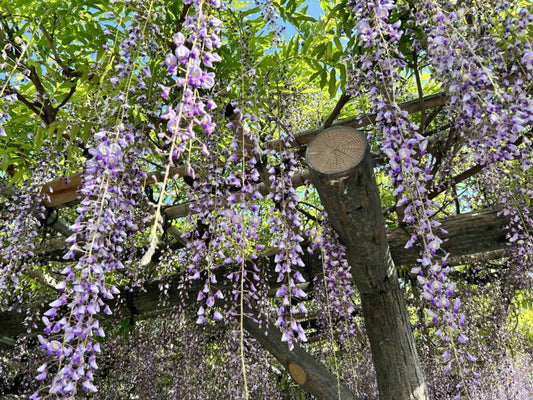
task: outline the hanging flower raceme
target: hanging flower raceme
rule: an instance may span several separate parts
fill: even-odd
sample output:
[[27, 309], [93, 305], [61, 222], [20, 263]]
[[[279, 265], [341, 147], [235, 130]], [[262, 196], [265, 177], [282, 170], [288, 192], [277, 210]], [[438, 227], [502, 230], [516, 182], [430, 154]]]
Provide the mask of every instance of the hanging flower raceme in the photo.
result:
[[[515, 162], [496, 166], [484, 172], [481, 177], [484, 187], [489, 188], [488, 193], [498, 194], [490, 196], [487, 200], [501, 210], [499, 214], [505, 216], [507, 220], [505, 227], [508, 246], [505, 253], [507, 257], [506, 262], [508, 272], [505, 277], [506, 283], [515, 290], [529, 290], [533, 283], [533, 268], [532, 264], [533, 258], [533, 217], [528, 205], [533, 197], [533, 181], [517, 172], [520, 165]], [[514, 183], [519, 181], [524, 182], [518, 189]]]
[[329, 224], [325, 217], [322, 223], [322, 231], [314, 241], [310, 251], [314, 252], [319, 251], [321, 254], [324, 276], [324, 289], [328, 312], [332, 319], [337, 320], [345, 320], [350, 326], [350, 332], [354, 330], [354, 324], [353, 315], [355, 311], [354, 304], [355, 293], [353, 279], [350, 271], [350, 267], [345, 257], [345, 247], [339, 243], [337, 234]]
[[299, 164], [293, 152], [286, 151], [289, 146], [290, 134], [284, 134], [282, 139], [284, 148], [281, 153], [282, 162], [279, 166], [279, 176], [273, 163], [267, 164], [267, 170], [270, 176], [271, 192], [268, 197], [274, 202], [268, 222], [272, 227], [274, 235], [272, 245], [281, 250], [275, 257], [275, 271], [278, 275], [277, 280], [281, 285], [275, 295], [281, 302], [278, 312], [278, 317], [275, 323], [282, 332], [282, 340], [287, 342], [291, 351], [295, 342], [306, 342], [307, 338], [300, 322], [296, 317], [297, 314], [307, 313], [305, 302], [307, 295], [300, 285], [305, 282], [301, 271], [305, 265], [302, 259], [304, 252], [302, 247], [304, 240], [299, 213], [297, 207], [299, 199], [293, 184], [293, 178], [299, 171]]
[[40, 193], [41, 187], [36, 178], [42, 175], [44, 169], [39, 165], [34, 171], [34, 177], [27, 181], [24, 189], [18, 189], [14, 186], [10, 188], [5, 179], [0, 178], [0, 197], [3, 209], [0, 218], [0, 307], [7, 309], [18, 308], [20, 301], [19, 287], [21, 275], [32, 267], [29, 261], [34, 255], [35, 243], [45, 219], [45, 208], [42, 204], [45, 196]]
[[458, 335], [457, 328], [464, 323], [464, 317], [459, 311], [460, 300], [454, 300], [456, 285], [448, 281], [449, 268], [446, 264], [447, 254], [440, 248], [443, 241], [440, 237], [439, 224], [433, 216], [439, 205], [428, 198], [428, 190], [434, 177], [431, 169], [430, 158], [426, 156], [428, 140], [420, 134], [418, 125], [409, 121], [407, 112], [399, 108], [397, 100], [402, 93], [401, 83], [405, 81], [404, 72], [406, 63], [399, 49], [399, 41], [403, 34], [401, 20], [390, 22], [397, 3], [391, 0], [383, 0], [375, 2], [351, 2], [350, 4], [358, 20], [356, 27], [359, 43], [365, 50], [361, 54], [354, 57], [356, 68], [353, 78], [353, 88], [360, 88], [356, 94], [368, 96], [376, 114], [374, 132], [381, 133], [377, 139], [389, 162], [389, 177], [394, 189], [398, 214], [403, 222], [413, 226], [414, 232], [406, 247], [413, 247], [416, 243], [420, 245], [419, 266], [413, 268], [412, 273], [417, 275], [424, 299], [430, 304], [432, 309], [428, 310], [429, 317], [440, 326], [435, 332], [446, 349], [453, 345], [453, 338]]
[[[258, 230], [261, 220], [257, 213], [259, 209], [257, 202], [263, 196], [258, 192], [257, 185], [259, 177], [256, 167], [257, 159], [257, 141], [248, 136], [246, 140], [253, 144], [251, 148], [243, 147], [236, 136], [223, 154], [227, 161], [221, 166], [218, 157], [212, 157], [208, 166], [204, 166], [204, 170], [195, 183], [191, 195], [197, 199], [191, 206], [189, 217], [190, 223], [197, 226], [196, 230], [186, 235], [188, 240], [188, 257], [183, 260], [186, 267], [185, 279], [191, 282], [203, 280], [202, 288], [198, 294], [198, 301], [202, 302], [198, 314], [198, 323], [203, 323], [210, 319], [220, 320], [224, 317], [219, 300], [230, 297], [234, 300], [231, 307], [226, 313], [234, 316], [244, 312], [237, 305], [243, 297], [243, 307], [251, 308], [250, 300], [257, 297], [259, 270], [255, 262], [264, 246], [260, 244]], [[232, 284], [231, 291], [227, 289], [221, 279], [228, 279]], [[222, 171], [234, 171], [224, 177]], [[224, 276], [223, 268], [229, 271]]]
[[[167, 120], [167, 135], [160, 134], [172, 142], [171, 158], [172, 162], [178, 162], [182, 154], [190, 150], [190, 144], [196, 140], [201, 142], [201, 138], [197, 138], [196, 129], [201, 130], [206, 136], [214, 132], [215, 126], [209, 112], [216, 108], [216, 104], [212, 99], [200, 97], [199, 91], [208, 91], [215, 85], [215, 74], [210, 70], [216, 62], [220, 61], [221, 57], [215, 51], [221, 44], [219, 35], [222, 24], [220, 20], [213, 16], [208, 14], [207, 6], [204, 1], [184, 2], [193, 4], [194, 14], [187, 16], [183, 28], [183, 32], [178, 32], [173, 36], [174, 51], [166, 56], [165, 63], [169, 72], [175, 79], [175, 87], [163, 87], [162, 97], [168, 98], [173, 90], [177, 91], [179, 100], [177, 104], [168, 106], [162, 117]], [[209, 5], [213, 10], [220, 7], [220, 1], [208, 1]], [[192, 176], [194, 173], [190, 168], [189, 172]]]
[[[448, 5], [438, 1], [421, 2], [416, 22], [425, 29], [428, 35], [428, 59], [435, 67], [435, 75], [443, 84], [450, 94], [448, 113], [459, 135], [472, 151], [465, 154], [465, 162], [478, 164], [486, 170], [506, 171], [524, 182], [522, 188], [512, 193], [515, 187], [506, 179], [485, 179], [492, 192], [501, 193], [499, 204], [504, 208], [503, 214], [509, 217], [509, 243], [516, 256], [521, 253], [524, 257], [513, 257], [522, 272], [529, 270], [527, 254], [531, 254], [528, 226], [529, 211], [525, 205], [529, 196], [524, 188], [531, 185], [531, 177], [523, 173], [531, 168], [531, 140], [527, 133], [533, 120], [533, 99], [530, 94], [530, 84], [532, 76], [531, 57], [532, 43], [526, 27], [533, 22], [533, 15], [517, 1], [498, 0], [489, 9], [482, 4], [473, 7], [457, 6], [451, 13]], [[522, 170], [522, 176], [515, 175], [514, 170]], [[511, 199], [523, 199], [519, 201], [505, 201]]]
[[[528, 95], [531, 72], [527, 55], [531, 50], [532, 43], [528, 41], [526, 26], [533, 21], [533, 17], [526, 9], [517, 7], [517, 1], [499, 0], [488, 11], [483, 4], [474, 8], [458, 5], [450, 12], [449, 5], [434, 0], [420, 3], [417, 14], [417, 24], [426, 30], [428, 38], [427, 59], [435, 68], [435, 78], [439, 80], [450, 95], [448, 113], [459, 135], [473, 148], [482, 150], [475, 152], [475, 157], [472, 161], [488, 168], [492, 163], [519, 158], [518, 146], [523, 133], [533, 121], [533, 99]], [[500, 35], [507, 39], [503, 43]]]
[[208, 153], [207, 147], [202, 139], [202, 135], [209, 135], [214, 132], [216, 126], [209, 113], [217, 107], [213, 99], [201, 96], [200, 93], [211, 89], [214, 84], [214, 73], [209, 70], [215, 62], [220, 61], [221, 57], [215, 51], [222, 45], [219, 36], [222, 24], [218, 18], [208, 14], [210, 9], [215, 10], [221, 6], [220, 1], [216, 0], [188, 0], [184, 4], [191, 4], [194, 11], [189, 13], [185, 19], [182, 32], [177, 32], [173, 37], [174, 51], [165, 57], [165, 65], [175, 82], [174, 86], [162, 86], [162, 98], [178, 97], [178, 102], [167, 106], [161, 117], [167, 121], [167, 132], [161, 132], [157, 135], [164, 140], [165, 146], [169, 150], [164, 152], [167, 159], [161, 192], [155, 213], [154, 221], [150, 233], [150, 244], [141, 261], [141, 265], [148, 264], [157, 246], [157, 234], [162, 216], [161, 212], [165, 195], [165, 187], [169, 178], [171, 167], [183, 161], [181, 155], [188, 154], [186, 161], [188, 175], [194, 178], [194, 172], [190, 162], [190, 157], [194, 151], [193, 146], [198, 145], [204, 155]]
[[[127, 247], [123, 244], [137, 231], [135, 198], [140, 192], [146, 175], [136, 167], [132, 167], [139, 159], [139, 145], [142, 141], [134, 131], [128, 132], [123, 129], [113, 133], [102, 131], [95, 136], [99, 142], [90, 152], [92, 158], [87, 161], [80, 192], [83, 199], [77, 209], [79, 215], [72, 227], [73, 233], [66, 241], [72, 246], [63, 258], [71, 261], [60, 271], [64, 278], [57, 287], [62, 293], [57, 299], [51, 302], [43, 317], [46, 337], [39, 335], [41, 346], [47, 355], [58, 359], [57, 371], [52, 376], [49, 393], [71, 398], [79, 391], [78, 382], [85, 392], [97, 391], [92, 381], [94, 373], [97, 368], [96, 357], [101, 350], [99, 340], [106, 335], [97, 317], [100, 312], [111, 315], [111, 310], [103, 301], [112, 299], [118, 292], [116, 287], [106, 282], [106, 275], [115, 270], [124, 268], [123, 262]], [[45, 380], [53, 363], [46, 363], [39, 367], [37, 380]], [[121, 137], [118, 141], [114, 140], [118, 133]], [[38, 392], [32, 398], [39, 398]], [[73, 262], [78, 255], [80, 260]]]
[[[125, 269], [125, 264], [130, 264], [135, 246], [133, 239], [138, 230], [139, 220], [142, 216], [136, 206], [146, 178], [142, 163], [146, 146], [144, 135], [129, 122], [126, 111], [131, 107], [126, 100], [136, 94], [142, 99], [144, 87], [143, 77], [149, 76], [149, 70], [141, 58], [144, 54], [141, 49], [150, 41], [144, 36], [147, 31], [147, 23], [152, 17], [147, 9], [144, 14], [133, 13], [133, 18], [139, 18], [139, 25], [133, 24], [126, 29], [128, 39], [123, 42], [119, 53], [124, 58], [111, 66], [117, 74], [111, 82], [120, 90], [103, 108], [98, 121], [103, 125], [108, 125], [108, 120], [119, 121], [113, 129], [101, 130], [94, 135], [79, 190], [81, 201], [77, 208], [78, 216], [71, 227], [72, 235], [66, 240], [70, 247], [64, 258], [68, 263], [60, 272], [63, 278], [55, 287], [60, 294], [57, 299], [49, 303], [49, 309], [43, 314], [44, 334], [38, 336], [42, 348], [50, 360], [38, 369], [36, 379], [43, 382], [43, 388], [33, 394], [31, 399], [39, 399], [46, 388], [50, 395], [62, 398], [73, 398], [80, 392], [88, 393], [98, 391], [93, 382], [95, 372], [98, 368], [97, 358], [101, 350], [100, 343], [105, 334], [99, 319], [99, 313], [112, 314], [111, 308], [104, 303], [120, 292], [107, 278], [116, 271]], [[136, 84], [131, 78], [132, 74], [137, 74]], [[126, 4], [123, 12], [130, 12]]]

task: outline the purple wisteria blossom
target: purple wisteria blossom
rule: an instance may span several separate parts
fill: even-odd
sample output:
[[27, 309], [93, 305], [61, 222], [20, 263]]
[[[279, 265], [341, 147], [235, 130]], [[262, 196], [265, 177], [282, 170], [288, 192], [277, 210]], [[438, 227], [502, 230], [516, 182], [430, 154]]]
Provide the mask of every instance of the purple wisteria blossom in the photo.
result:
[[[391, 22], [391, 13], [397, 6], [396, 2], [391, 0], [382, 0], [375, 2], [348, 2], [357, 19], [356, 30], [359, 45], [368, 50], [354, 57], [353, 61], [357, 66], [352, 78], [353, 95], [367, 95], [374, 106], [376, 117], [374, 131], [379, 133], [380, 145], [389, 162], [389, 177], [394, 190], [397, 212], [403, 223], [413, 226], [414, 231], [406, 247], [420, 246], [419, 266], [414, 267], [411, 272], [416, 275], [422, 289], [422, 296], [433, 309], [428, 311], [430, 319], [441, 327], [436, 334], [446, 346], [451, 342], [451, 335], [456, 336], [458, 328], [464, 323], [464, 318], [458, 309], [459, 303], [452, 307], [456, 286], [447, 279], [450, 269], [447, 265], [448, 256], [441, 248], [442, 240], [438, 222], [433, 219], [434, 210], [439, 208], [438, 203], [429, 199], [428, 194], [433, 177], [429, 157], [423, 162], [427, 147], [427, 140], [420, 132], [420, 127], [409, 120], [407, 112], [399, 108], [397, 100], [401, 93], [401, 82], [405, 79], [403, 72], [407, 64], [398, 47], [400, 39], [404, 33], [401, 20]], [[437, 48], [441, 51], [447, 51], [449, 44], [442, 40], [429, 49]], [[433, 23], [430, 29], [438, 29], [451, 25]], [[449, 360], [449, 352], [445, 349], [444, 358]]]

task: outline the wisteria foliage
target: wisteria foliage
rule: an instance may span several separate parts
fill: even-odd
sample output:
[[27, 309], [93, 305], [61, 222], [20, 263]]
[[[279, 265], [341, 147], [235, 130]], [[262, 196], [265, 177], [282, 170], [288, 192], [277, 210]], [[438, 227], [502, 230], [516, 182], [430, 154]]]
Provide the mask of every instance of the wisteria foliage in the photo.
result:
[[[342, 244], [328, 222], [317, 195], [307, 178], [299, 132], [318, 127], [330, 117], [367, 114], [362, 124], [372, 148], [389, 226], [408, 231], [410, 238], [405, 245], [418, 253], [415, 265], [398, 266], [430, 392], [435, 399], [521, 399], [533, 395], [531, 359], [527, 354], [533, 345], [530, 308], [533, 253], [531, 203], [533, 184], [531, 141], [533, 57], [532, 6], [526, 1], [394, 0], [321, 2], [321, 15], [312, 17], [304, 1], [257, 1], [253, 4], [217, 0], [145, 1], [96, 1], [94, 5], [38, 3], [35, 9], [13, 0], [0, 11], [0, 142], [3, 148], [0, 169], [0, 305], [2, 312], [25, 311], [25, 339], [3, 353], [20, 351], [18, 364], [0, 358], [0, 395], [18, 381], [17, 393], [33, 399], [84, 398], [296, 398], [302, 395], [274, 359], [245, 332], [244, 320], [280, 330], [289, 350], [300, 344], [331, 369], [355, 394], [368, 399], [378, 398], [358, 296]], [[446, 216], [491, 206], [506, 217], [506, 249], [493, 260], [454, 260], [454, 254], [443, 249], [448, 236], [439, 221]], [[129, 294], [156, 280], [161, 311], [139, 322]], [[62, 178], [65, 183], [81, 172], [77, 198], [60, 207], [47, 205], [59, 194], [48, 190], [51, 181]], [[440, 92], [443, 102], [433, 110], [423, 108], [423, 96]], [[421, 108], [408, 112], [403, 102], [418, 99]], [[169, 293], [178, 290], [180, 301], [169, 310]], [[322, 261], [318, 271], [310, 267], [313, 255]], [[64, 32], [74, 25], [78, 38]]]

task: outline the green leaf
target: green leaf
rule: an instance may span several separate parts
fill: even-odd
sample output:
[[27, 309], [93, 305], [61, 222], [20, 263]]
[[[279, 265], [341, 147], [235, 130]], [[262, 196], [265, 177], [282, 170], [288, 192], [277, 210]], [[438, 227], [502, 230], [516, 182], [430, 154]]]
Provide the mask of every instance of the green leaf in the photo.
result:
[[34, 137], [34, 148], [36, 152], [40, 151], [42, 144], [44, 140], [45, 133], [45, 129], [43, 128], [38, 128], [36, 133]]
[[330, 98], [334, 98], [336, 94], [337, 88], [336, 73], [335, 69], [331, 69], [330, 73], [330, 77], [328, 86], [328, 90]]
[[340, 52], [342, 53], [344, 49], [343, 48], [342, 44], [338, 36], [334, 36], [334, 41], [336, 46], [339, 51]]
[[330, 41], [326, 46], [325, 56], [326, 60], [331, 60], [332, 56], [332, 44]]
[[321, 59], [325, 52], [327, 47], [327, 44], [325, 43], [321, 43], [315, 47], [311, 53], [311, 56], [313, 56], [317, 59]]
[[321, 72], [321, 78], [320, 85], [321, 89], [325, 88], [326, 85], [328, 80], [328, 72], [326, 68], [324, 66], [324, 68]]
[[308, 83], [312, 83], [322, 72], [323, 71], [317, 71], [311, 75], [307, 81]]
[[346, 67], [344, 64], [340, 64], [338, 68], [339, 68], [340, 80], [340, 87], [342, 91], [344, 91], [346, 84]]
[[70, 129], [70, 133], [69, 138], [72, 143], [74, 139], [78, 137], [78, 133], [80, 129], [80, 126], [77, 124], [76, 124]]

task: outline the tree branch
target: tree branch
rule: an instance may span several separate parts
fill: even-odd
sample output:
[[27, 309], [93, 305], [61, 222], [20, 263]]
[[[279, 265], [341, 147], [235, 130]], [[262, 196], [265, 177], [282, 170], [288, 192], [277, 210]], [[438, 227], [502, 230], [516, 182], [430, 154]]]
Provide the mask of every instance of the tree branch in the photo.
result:
[[71, 87], [69, 92], [60, 104], [55, 107], [56, 112], [68, 102], [75, 92], [77, 87], [75, 85]]
[[352, 96], [346, 93], [343, 93], [334, 108], [327, 120], [324, 123], [323, 128], [325, 129], [330, 127], [338, 116], [342, 110], [343, 107], [348, 103]]
[[46, 123], [45, 115], [43, 111], [43, 105], [40, 103], [36, 101], [32, 103], [16, 90], [10, 88], [10, 92], [14, 93], [17, 97], [17, 99], [23, 103], [25, 105], [40, 118], [41, 118], [42, 121]]
[[55, 60], [62, 70], [63, 75], [70, 77], [75, 77], [77, 78], [82, 76], [82, 72], [75, 70], [65, 65], [59, 55], [56, 48], [54, 43], [50, 35], [42, 22], [39, 26], [53, 54]]

